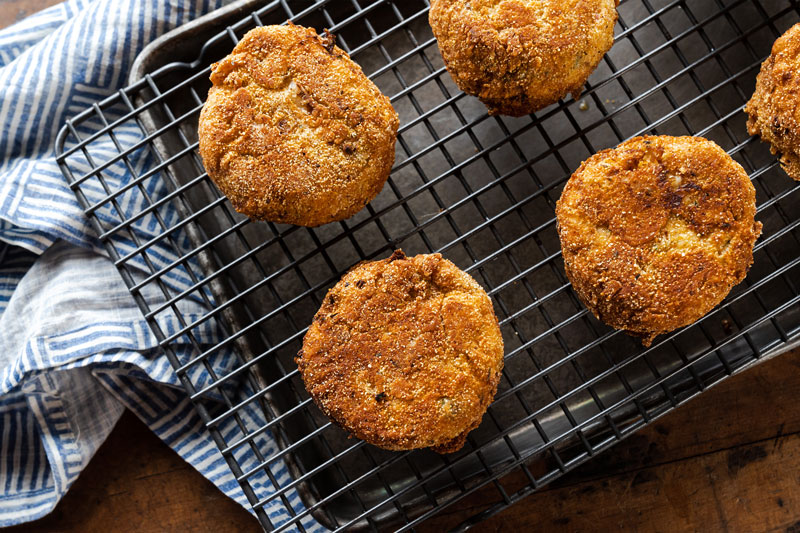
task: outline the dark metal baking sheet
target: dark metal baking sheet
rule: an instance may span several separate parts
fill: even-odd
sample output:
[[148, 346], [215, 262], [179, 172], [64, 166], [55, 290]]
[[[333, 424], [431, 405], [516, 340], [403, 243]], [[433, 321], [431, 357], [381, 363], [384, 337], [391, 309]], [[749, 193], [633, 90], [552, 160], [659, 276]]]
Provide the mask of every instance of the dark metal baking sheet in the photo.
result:
[[[131, 76], [137, 115], [162, 160], [173, 160], [162, 173], [175, 194], [206, 283], [217, 307], [212, 314], [224, 320], [253, 380], [275, 436], [290, 452], [283, 455], [314, 518], [329, 526], [390, 527], [408, 524], [522, 463], [534, 489], [725, 377], [798, 344], [800, 312], [790, 299], [797, 296], [800, 249], [797, 226], [800, 196], [765, 147], [744, 133], [741, 105], [752, 89], [759, 64], [777, 34], [799, 18], [796, 6], [785, 2], [683, 2], [630, 0], [621, 4], [616, 44], [590, 80], [585, 94], [526, 118], [489, 118], [478, 100], [461, 95], [445, 71], [429, 28], [424, 2], [261, 2], [242, 0], [161, 37], [138, 56]], [[700, 324], [658, 339], [650, 351], [599, 323], [581, 306], [564, 277], [551, 207], [570, 172], [590, 154], [639, 133], [700, 134], [718, 142], [744, 164], [756, 183], [764, 232], [750, 278]], [[426, 450], [400, 455], [356, 444], [311, 406], [291, 360], [325, 290], [359, 259], [383, 257], [401, 245], [407, 253], [441, 251], [490, 290], [501, 320], [507, 348], [506, 372], [495, 403], [463, 452], [444, 459]], [[402, 120], [398, 156], [389, 184], [370, 207], [345, 223], [308, 230], [248, 221], [231, 210], [206, 178], [197, 156], [178, 157], [196, 145], [198, 102], [206, 97], [208, 64], [228, 54], [235, 40], [258, 23], [280, 23], [290, 17], [300, 24], [334, 28], [342, 45], [391, 99]]]

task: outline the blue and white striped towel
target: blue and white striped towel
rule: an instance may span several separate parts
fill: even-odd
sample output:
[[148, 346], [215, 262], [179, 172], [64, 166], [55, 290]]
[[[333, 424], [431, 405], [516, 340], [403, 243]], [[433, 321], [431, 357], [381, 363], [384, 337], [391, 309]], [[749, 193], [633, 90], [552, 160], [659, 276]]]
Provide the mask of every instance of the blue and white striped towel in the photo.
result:
[[[117, 272], [97, 242], [55, 162], [53, 145], [58, 130], [67, 118], [121, 87], [138, 52], [150, 41], [165, 32], [220, 5], [223, 0], [69, 0], [0, 32], [0, 242], [0, 322], [0, 527], [30, 521], [51, 511], [104, 441], [127, 406], [165, 442], [229, 496], [245, 506], [247, 500], [183, 391]], [[265, 508], [276, 526], [303, 509], [297, 493], [288, 492], [288, 505], [275, 497]], [[266, 474], [249, 479], [258, 497], [265, 498], [275, 491]], [[267, 456], [274, 452], [274, 443], [268, 434], [259, 435], [258, 448]], [[252, 451], [243, 449], [237, 458], [246, 471], [257, 463]], [[255, 427], [265, 421], [255, 408], [244, 416], [243, 423]], [[271, 470], [278, 483], [290, 482], [285, 465], [277, 464]], [[182, 310], [189, 320], [203, 311], [201, 303], [186, 303]], [[218, 342], [214, 324], [198, 334], [204, 343]], [[179, 328], [168, 315], [158, 324], [168, 336]], [[240, 429], [232, 423], [221, 431], [229, 443]], [[225, 367], [232, 359], [224, 354], [214, 363]], [[307, 517], [302, 523], [312, 530], [321, 528]], [[181, 355], [188, 357], [192, 348], [187, 342]]]

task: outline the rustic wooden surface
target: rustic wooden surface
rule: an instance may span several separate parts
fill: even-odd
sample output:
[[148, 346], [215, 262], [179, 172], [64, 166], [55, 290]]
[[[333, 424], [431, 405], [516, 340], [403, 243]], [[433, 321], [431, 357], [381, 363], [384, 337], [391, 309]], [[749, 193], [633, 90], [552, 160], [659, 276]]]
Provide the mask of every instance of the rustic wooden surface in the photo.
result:
[[[800, 533], [800, 370], [800, 350], [796, 350], [724, 382], [556, 482], [474, 528], [480, 531], [532, 530], [561, 531], [780, 531]], [[260, 531], [255, 519], [186, 464], [130, 413], [125, 414], [107, 441], [52, 514], [36, 522], [8, 529], [12, 532], [73, 532]], [[425, 523], [419, 531], [440, 531], [459, 523], [497, 497], [494, 488], [478, 492]], [[29, 14], [52, 4], [57, 0], [0, 0], [0, 28]], [[510, 487], [521, 482], [512, 475], [503, 482]]]
[[16, 22], [29, 15], [60, 2], [60, 0], [0, 0], [0, 28], [8, 26]]
[[[524, 531], [536, 528], [551, 531], [771, 531], [800, 532], [800, 403], [800, 350], [795, 350], [731, 378], [636, 434], [558, 481], [476, 527], [478, 531]], [[255, 520], [211, 485], [155, 437], [131, 413], [126, 413], [107, 441], [52, 515], [10, 531], [38, 533], [53, 532], [259, 531]], [[442, 531], [461, 522], [498, 496], [493, 488], [478, 492], [420, 526], [422, 532]], [[518, 481], [512, 478], [504, 482], [511, 487]]]
[[[796, 400], [800, 395], [800, 348], [727, 380], [538, 492], [481, 524], [479, 531], [525, 531], [540, 527], [547, 531], [607, 531], [614, 530], [648, 532], [677, 531], [780, 531], [800, 533], [800, 407]], [[428, 521], [419, 531], [440, 531], [453, 526], [482, 508], [487, 501], [499, 499], [494, 489], [481, 492]], [[514, 479], [505, 482], [513, 487]]]

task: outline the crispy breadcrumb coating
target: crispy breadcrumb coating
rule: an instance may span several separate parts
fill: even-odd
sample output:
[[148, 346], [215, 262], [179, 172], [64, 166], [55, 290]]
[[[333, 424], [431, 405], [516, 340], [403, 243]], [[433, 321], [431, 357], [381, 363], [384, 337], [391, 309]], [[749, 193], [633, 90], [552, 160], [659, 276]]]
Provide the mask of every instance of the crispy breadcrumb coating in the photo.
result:
[[229, 199], [236, 210], [255, 219], [309, 226], [315, 226], [351, 217], [376, 196], [383, 187], [393, 163], [398, 117], [389, 101], [343, 50], [335, 46], [333, 35], [318, 36], [311, 28], [289, 25], [259, 27], [248, 32], [228, 57], [212, 66], [211, 80], [213, 85], [200, 115], [199, 129], [200, 153], [209, 176]]
[[750, 115], [746, 125], [750, 135], [759, 135], [763, 141], [770, 143], [772, 154], [781, 154], [781, 164], [786, 173], [795, 180], [800, 180], [800, 22], [791, 28], [775, 41], [771, 54], [763, 63], [757, 79], [756, 90], [744, 110]]
[[761, 223], [755, 221], [755, 190], [744, 169], [716, 144], [703, 138], [658, 136], [633, 138], [612, 149], [601, 151], [585, 161], [569, 180], [557, 204], [556, 214], [566, 272], [575, 290], [587, 307], [603, 322], [643, 339], [648, 346], [655, 336], [689, 324], [701, 318], [723, 300], [732, 287], [743, 280], [753, 260], [753, 246], [761, 231]]
[[399, 249], [389, 259], [362, 263], [353, 268], [330, 290], [307, 333], [296, 361], [307, 389], [318, 406], [337, 424], [357, 437], [383, 449], [402, 450], [429, 447], [440, 453], [454, 452], [462, 447], [469, 432], [478, 426], [497, 389], [503, 366], [503, 341], [490, 299], [477, 282], [439, 254], [406, 257]]
[[567, 94], [579, 95], [584, 83], [613, 44], [613, 30], [617, 19], [616, 0], [432, 0], [429, 20], [447, 68], [456, 83], [464, 92], [476, 96], [488, 107], [489, 113], [519, 116], [531, 113], [556, 102]]

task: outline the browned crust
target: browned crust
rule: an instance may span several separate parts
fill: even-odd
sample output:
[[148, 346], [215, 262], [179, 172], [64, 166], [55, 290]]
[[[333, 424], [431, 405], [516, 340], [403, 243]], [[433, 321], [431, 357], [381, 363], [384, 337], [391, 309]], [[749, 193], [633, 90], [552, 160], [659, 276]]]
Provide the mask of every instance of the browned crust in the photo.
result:
[[713, 142], [701, 137], [636, 137], [592, 156], [571, 176], [557, 204], [556, 213], [566, 273], [581, 300], [601, 321], [642, 338], [645, 345], [649, 345], [655, 336], [694, 322], [715, 307], [735, 285], [743, 280], [753, 260], [752, 248], [761, 230], [761, 223], [755, 221], [755, 190], [743, 168]]
[[212, 66], [211, 80], [213, 85], [200, 115], [199, 130], [199, 148], [207, 173], [238, 211], [252, 218], [308, 226], [316, 226], [352, 216], [377, 195], [384, 185], [393, 163], [398, 117], [388, 100], [343, 50], [335, 46], [332, 35], [319, 36], [311, 28], [289, 25], [259, 27], [248, 32], [228, 57]]
[[497, 389], [503, 366], [503, 342], [491, 301], [477, 282], [439, 254], [406, 257], [399, 249], [388, 259], [360, 264], [353, 268], [328, 292], [307, 333], [296, 361], [307, 389], [316, 403], [335, 423], [366, 442], [391, 451], [430, 447], [441, 454], [461, 449], [469, 432], [478, 426]]
[[570, 93], [577, 96], [586, 80], [613, 44], [613, 29], [617, 19], [616, 0], [432, 0], [429, 20], [447, 69], [456, 83], [464, 92], [476, 96], [488, 107], [489, 113], [519, 116], [544, 108]]
[[764, 62], [757, 78], [756, 89], [745, 109], [749, 116], [747, 123], [748, 132], [752, 135], [759, 135], [763, 141], [770, 143], [772, 154], [781, 154], [780, 162], [786, 173], [795, 180], [800, 180], [800, 23], [793, 26], [774, 42], [771, 54]]

